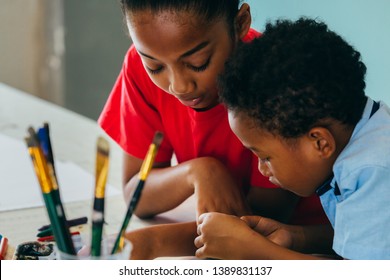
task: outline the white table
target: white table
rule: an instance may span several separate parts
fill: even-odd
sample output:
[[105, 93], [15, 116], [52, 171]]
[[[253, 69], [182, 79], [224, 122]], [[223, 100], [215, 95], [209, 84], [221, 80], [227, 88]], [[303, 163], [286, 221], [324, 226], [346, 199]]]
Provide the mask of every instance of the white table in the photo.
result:
[[[21, 140], [26, 136], [28, 126], [38, 127], [42, 126], [43, 122], [50, 122], [50, 131], [55, 158], [59, 160], [70, 160], [92, 174], [94, 174], [96, 138], [100, 135], [105, 135], [95, 121], [23, 92], [0, 83], [0, 133]], [[13, 246], [25, 241], [31, 241], [36, 239], [37, 230], [40, 226], [48, 223], [46, 211], [43, 207], [32, 208], [10, 211], [0, 212], [0, 232], [9, 238], [9, 243]], [[195, 220], [194, 200], [192, 197], [178, 207], [151, 220], [141, 220], [134, 216], [131, 221], [128, 229], [133, 229], [159, 223], [179, 222]], [[105, 227], [106, 234], [117, 233], [121, 225], [127, 208], [121, 195], [107, 198], [105, 205], [105, 218], [108, 223]], [[122, 151], [118, 145], [106, 136], [110, 142], [110, 170], [108, 183], [121, 190]], [[89, 224], [85, 227], [88, 232], [90, 225], [90, 217], [92, 209], [92, 197], [91, 200], [65, 204], [65, 209], [68, 218], [87, 216], [89, 220]], [[0, 174], [7, 171], [1, 169]]]

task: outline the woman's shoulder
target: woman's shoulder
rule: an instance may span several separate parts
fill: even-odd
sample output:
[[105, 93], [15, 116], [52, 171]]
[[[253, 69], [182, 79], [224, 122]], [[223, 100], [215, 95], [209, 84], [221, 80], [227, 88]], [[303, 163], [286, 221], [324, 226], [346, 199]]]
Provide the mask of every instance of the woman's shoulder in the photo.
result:
[[[137, 51], [134, 45], [132, 44], [127, 51], [124, 58], [124, 64], [125, 66], [132, 65], [136, 65], [138, 68], [138, 64], [142, 66], [142, 62], [140, 56]], [[132, 67], [135, 69], [136, 69], [136, 67]], [[143, 70], [143, 67], [142, 68]]]
[[261, 33], [258, 31], [252, 28], [250, 28], [248, 32], [244, 37], [242, 40], [245, 44], [246, 43], [250, 42], [256, 38], [261, 36]]

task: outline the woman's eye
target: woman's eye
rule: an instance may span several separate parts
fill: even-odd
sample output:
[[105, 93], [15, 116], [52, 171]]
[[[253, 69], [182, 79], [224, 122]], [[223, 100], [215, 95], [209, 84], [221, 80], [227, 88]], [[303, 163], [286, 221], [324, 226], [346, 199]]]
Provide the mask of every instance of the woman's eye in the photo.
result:
[[206, 70], [210, 63], [210, 58], [212, 57], [209, 57], [205, 63], [206, 64], [204, 64], [200, 66], [199, 67], [195, 66], [189, 64], [188, 67], [192, 70], [196, 72], [201, 72]]
[[160, 73], [163, 69], [162, 65], [161, 67], [159, 67], [156, 69], [152, 69], [148, 67], [146, 67], [149, 72], [154, 75], [155, 74], [156, 74]]

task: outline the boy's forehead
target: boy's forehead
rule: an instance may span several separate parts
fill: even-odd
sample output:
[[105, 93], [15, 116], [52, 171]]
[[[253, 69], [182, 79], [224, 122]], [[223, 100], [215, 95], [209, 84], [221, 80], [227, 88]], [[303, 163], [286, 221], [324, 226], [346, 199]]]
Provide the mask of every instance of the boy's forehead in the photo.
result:
[[231, 122], [231, 125], [236, 125], [245, 126], [248, 128], [255, 129], [261, 129], [259, 125], [256, 120], [248, 115], [248, 113], [239, 111], [232, 110], [228, 110], [228, 119], [230, 124]]
[[275, 135], [261, 126], [258, 120], [243, 112], [235, 112], [231, 110], [228, 110], [228, 116], [229, 124], [232, 130], [235, 134], [240, 140], [244, 146], [249, 147], [253, 150], [257, 146], [256, 150], [261, 150], [260, 146], [266, 148], [267, 144], [281, 143], [283, 146], [287, 143], [281, 136]]
[[228, 115], [229, 124], [232, 130], [244, 144], [247, 143], [251, 146], [259, 139], [259, 136], [271, 136], [271, 134], [261, 128], [256, 120], [252, 118], [247, 114], [240, 112], [236, 112], [229, 110]]

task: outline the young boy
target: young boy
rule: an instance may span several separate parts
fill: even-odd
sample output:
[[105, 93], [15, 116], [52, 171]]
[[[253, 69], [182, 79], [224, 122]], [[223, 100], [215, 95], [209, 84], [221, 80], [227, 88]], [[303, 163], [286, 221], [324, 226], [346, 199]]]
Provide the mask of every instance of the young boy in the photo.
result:
[[[326, 25], [311, 19], [302, 18], [297, 21], [280, 20], [266, 26], [263, 36], [239, 48], [235, 56], [227, 63], [224, 74], [220, 80], [220, 95], [229, 112], [229, 124], [242, 143], [259, 158], [258, 169], [273, 183], [304, 197], [317, 193], [334, 230], [333, 250], [345, 259], [390, 259], [390, 109], [382, 102], [376, 102], [364, 95], [366, 66], [361, 62], [359, 53], [338, 35], [328, 29]], [[243, 259], [314, 259], [318, 256], [301, 253], [315, 235], [309, 228], [286, 225], [261, 217], [248, 216], [241, 219], [216, 212], [200, 215], [195, 244], [198, 248], [196, 255], [200, 257]], [[280, 237], [289, 249], [276, 245], [281, 243]], [[278, 239], [273, 237], [280, 232]]]

